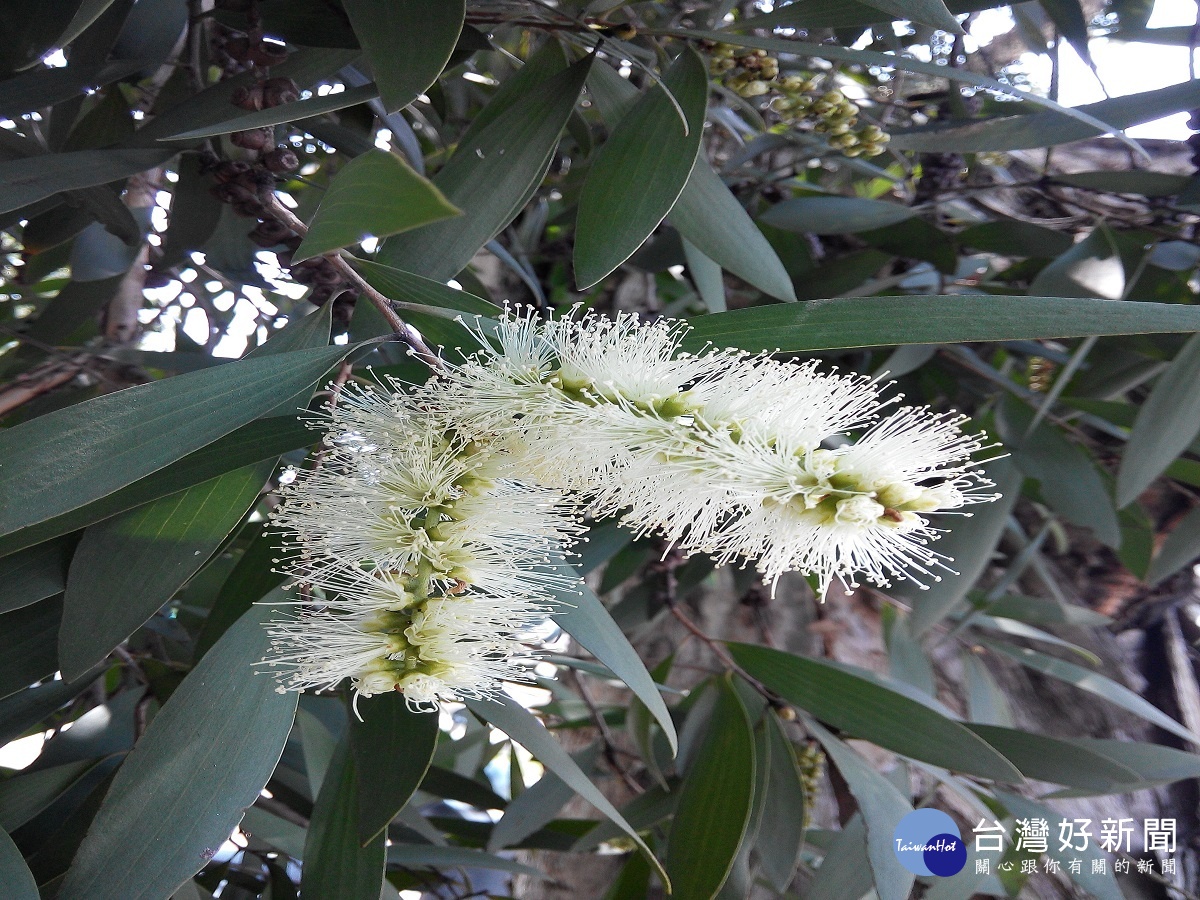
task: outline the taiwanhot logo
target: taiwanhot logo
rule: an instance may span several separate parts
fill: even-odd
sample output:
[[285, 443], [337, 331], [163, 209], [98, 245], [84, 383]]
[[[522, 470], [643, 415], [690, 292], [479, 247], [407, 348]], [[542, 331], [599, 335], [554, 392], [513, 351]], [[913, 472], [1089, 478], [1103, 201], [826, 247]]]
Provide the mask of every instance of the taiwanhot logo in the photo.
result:
[[902, 818], [895, 829], [893, 848], [898, 859], [905, 868], [917, 875], [949, 877], [958, 873], [964, 868], [967, 858], [967, 849], [958, 827], [950, 816], [940, 810], [924, 808], [913, 811]]

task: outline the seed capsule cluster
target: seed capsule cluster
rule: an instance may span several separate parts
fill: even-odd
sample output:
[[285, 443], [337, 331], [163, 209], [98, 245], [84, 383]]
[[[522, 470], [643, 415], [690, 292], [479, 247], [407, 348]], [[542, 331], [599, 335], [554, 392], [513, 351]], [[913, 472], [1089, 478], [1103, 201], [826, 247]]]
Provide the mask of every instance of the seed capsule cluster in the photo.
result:
[[[335, 297], [348, 303], [353, 294], [344, 293], [348, 285], [331, 261], [318, 257], [291, 266], [291, 256], [303, 239], [271, 213], [271, 203], [278, 179], [299, 168], [300, 160], [291, 148], [276, 143], [274, 127], [268, 126], [233, 132], [228, 141], [245, 152], [240, 159], [221, 159], [211, 154], [205, 163], [215, 183], [210, 192], [221, 202], [230, 204], [237, 215], [260, 220], [250, 234], [251, 240], [264, 249], [274, 249], [281, 265], [290, 267], [293, 280], [314, 287], [307, 300], [319, 305]], [[270, 68], [288, 60], [287, 48], [264, 39], [252, 0], [218, 0], [217, 8], [246, 14], [249, 24], [246, 33], [215, 24], [210, 44], [212, 59], [221, 66], [223, 79], [253, 73], [254, 80], [235, 89], [230, 96], [230, 103], [250, 113], [300, 100], [300, 87], [290, 78], [271, 75]]]
[[767, 98], [766, 108], [790, 125], [809, 128], [814, 132], [827, 135], [829, 144], [851, 157], [876, 156], [883, 153], [891, 137], [877, 125], [860, 122], [860, 107], [836, 89], [821, 91], [818, 79], [809, 73], [780, 76], [778, 60], [764, 50], [742, 48], [727, 44], [716, 44], [711, 47], [710, 73], [723, 79], [725, 86], [745, 99]]

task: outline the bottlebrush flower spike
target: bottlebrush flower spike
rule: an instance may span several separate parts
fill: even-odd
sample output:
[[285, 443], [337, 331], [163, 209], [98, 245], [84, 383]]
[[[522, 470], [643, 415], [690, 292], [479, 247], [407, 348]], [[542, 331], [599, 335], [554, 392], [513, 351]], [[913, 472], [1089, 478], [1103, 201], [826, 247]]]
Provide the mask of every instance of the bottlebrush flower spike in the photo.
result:
[[484, 350], [429, 382], [419, 401], [457, 434], [502, 445], [510, 452], [503, 464], [544, 485], [583, 495], [592, 516], [620, 515], [623, 523], [639, 533], [656, 533], [687, 553], [712, 553], [721, 563], [753, 561], [770, 583], [789, 570], [816, 576], [823, 592], [834, 578], [852, 587], [861, 577], [886, 587], [890, 578], [935, 579], [945, 560], [928, 546], [939, 535], [927, 516], [995, 498], [971, 456], [984, 448], [978, 437], [962, 433], [963, 420], [882, 398], [879, 383], [867, 377], [819, 371], [815, 362], [791, 363], [714, 348], [696, 356], [678, 352], [686, 324], [665, 320], [644, 325], [628, 313], [607, 319], [590, 313], [543, 323], [528, 316], [506, 316], [496, 328], [494, 345], [480, 332]]
[[296, 473], [280, 488], [283, 502], [272, 519], [287, 535], [285, 571], [313, 595], [296, 616], [270, 624], [274, 651], [262, 664], [277, 669], [282, 689], [331, 688], [350, 677], [356, 698], [390, 690], [401, 690], [412, 707], [428, 708], [442, 701], [484, 697], [499, 692], [502, 679], [520, 679], [530, 654], [522, 639], [527, 629], [543, 620], [554, 603], [554, 591], [572, 585], [557, 567], [558, 555], [579, 531], [572, 509], [555, 490], [518, 483], [503, 473], [502, 449], [448, 434], [394, 384], [394, 391], [348, 388], [316, 426], [326, 429], [328, 452], [314, 470]]

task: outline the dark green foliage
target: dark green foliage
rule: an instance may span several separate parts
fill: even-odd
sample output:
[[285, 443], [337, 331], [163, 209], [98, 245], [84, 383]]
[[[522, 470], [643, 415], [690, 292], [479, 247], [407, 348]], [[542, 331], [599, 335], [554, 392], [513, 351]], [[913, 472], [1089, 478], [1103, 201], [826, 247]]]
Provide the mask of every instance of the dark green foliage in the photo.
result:
[[[47, 741], [27, 769], [0, 771], [0, 895], [6, 900], [199, 900], [208, 896], [372, 900], [409, 889], [472, 897], [510, 877], [539, 880], [542, 850], [586, 867], [585, 854], [627, 853], [604, 897], [740, 900], [754, 890], [804, 897], [952, 900], [1026, 890], [1025, 875], [962, 874], [917, 885], [891, 851], [895, 823], [914, 808], [953, 795], [992, 818], [1054, 816], [1054, 799], [1126, 794], [1200, 777], [1191, 720], [1158, 695], [1126, 685], [1097, 629], [1142, 627], [1137, 617], [1065, 602], [1053, 573], [1090, 562], [1078, 579], [1124, 583], [1185, 662], [1191, 630], [1172, 636], [1200, 548], [1200, 306], [1197, 295], [1200, 177], [1144, 159], [1122, 133], [1119, 161], [1076, 160], [1072, 143], [1200, 107], [1197, 81], [1067, 108], [1020, 86], [1020, 71], [954, 43], [964, 15], [1001, 8], [988, 0], [725, 2], [499, 4], [457, 0], [216, 0], [213, 9], [180, 0], [16, 1], [0, 38], [0, 740]], [[454, 363], [491, 334], [505, 307], [563, 316], [576, 306], [689, 320], [682, 353], [727, 346], [895, 380], [907, 403], [961, 413], [996, 446], [979, 457], [1001, 498], [939, 525], [947, 567], [868, 595], [881, 641], [869, 669], [843, 660], [836, 629], [802, 633], [816, 606], [799, 581], [766, 586], [751, 571], [724, 572], [606, 519], [569, 556], [542, 563], [591, 585], [561, 592], [547, 622], [569, 638], [529, 676], [536, 691], [419, 712], [393, 691], [348, 707], [345, 686], [299, 703], [257, 664], [269, 651], [266, 618], [324, 598], [285, 582], [283, 539], [269, 519], [287, 469], [324, 463], [310, 418], [350, 383], [424, 382], [432, 352]], [[1089, 61], [1088, 36], [1194, 45], [1191, 27], [1147, 29], [1153, 2], [1113, 0], [1101, 21], [1076, 0], [1046, 0], [1019, 10], [1023, 41], [1045, 53], [1036, 18]], [[1010, 688], [1014, 672], [1062, 698], [1132, 724], [1120, 734], [1037, 733]], [[1072, 883], [1090, 896], [1120, 900], [1124, 887], [1087, 857]], [[1059, 147], [1043, 170], [1005, 151]]]

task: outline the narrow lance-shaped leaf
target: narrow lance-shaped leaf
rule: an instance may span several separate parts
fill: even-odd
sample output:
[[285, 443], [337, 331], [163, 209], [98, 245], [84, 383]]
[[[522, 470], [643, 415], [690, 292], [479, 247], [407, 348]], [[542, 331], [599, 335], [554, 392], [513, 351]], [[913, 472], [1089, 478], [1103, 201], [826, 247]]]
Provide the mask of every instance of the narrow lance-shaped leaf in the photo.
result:
[[673, 754], [678, 750], [678, 740], [672, 719], [654, 681], [641, 659], [601, 601], [587, 585], [580, 582], [576, 589], [560, 592], [559, 597], [561, 603], [552, 614], [554, 621], [599, 660], [610, 668], [638, 697], [661, 727]]
[[662, 84], [651, 87], [619, 121], [593, 163], [579, 199], [574, 250], [575, 276], [581, 289], [595, 284], [631, 256], [665, 217], [684, 188], [700, 147], [708, 88], [707, 69], [691, 48], [685, 49], [664, 74]]
[[5, 897], [9, 900], [39, 900], [40, 895], [35, 881], [24, 860], [20, 851], [6, 832], [0, 830], [0, 885], [4, 886]]
[[730, 643], [730, 653], [746, 671], [788, 701], [853, 736], [869, 740], [885, 748], [950, 769], [1006, 782], [1021, 782], [1022, 776], [1003, 756], [963, 726], [922, 703], [831, 664], [760, 646]]
[[285, 123], [297, 122], [373, 100], [378, 94], [376, 84], [368, 83], [334, 93], [309, 97], [251, 112], [228, 116], [223, 120], [160, 137], [162, 142], [191, 142], [206, 138]]
[[62, 596], [54, 596], [0, 616], [0, 697], [5, 697], [53, 674], [57, 667], [57, 634], [62, 615]]
[[[566, 803], [576, 795], [574, 789], [552, 772], [546, 772], [535, 784], [521, 792], [505, 809], [503, 816], [493, 827], [486, 846], [489, 853], [517, 844], [552, 821]], [[572, 755], [584, 774], [591, 773], [600, 748], [597, 742]]]
[[253, 665], [267, 654], [270, 641], [263, 623], [274, 611], [262, 605], [249, 611], [187, 676], [155, 718], [119, 771], [57, 895], [62, 900], [123, 900], [166, 897], [204, 865], [228, 837], [273, 772], [292, 725], [298, 694], [277, 692], [274, 679], [254, 674]]
[[1147, 584], [1156, 585], [1195, 560], [1200, 554], [1200, 508], [1194, 508], [1182, 519], [1176, 525], [1163, 542], [1152, 562], [1146, 577]]
[[66, 572], [75, 544], [74, 538], [62, 537], [0, 559], [0, 614], [14, 610], [62, 592], [66, 585]]
[[756, 307], [697, 317], [689, 321], [693, 328], [683, 342], [683, 349], [696, 352], [708, 343], [753, 351], [798, 351], [917, 344], [1015, 340], [1102, 335], [1187, 332], [1200, 331], [1200, 308], [1178, 304], [1044, 297], [926, 295], [922, 296], [847, 298]]
[[344, 8], [370, 63], [379, 87], [380, 98], [387, 112], [394, 112], [407, 106], [431, 85], [446, 66], [461, 33], [466, 11], [466, 0], [439, 0], [435, 4], [424, 0], [344, 0]]
[[1158, 379], [1151, 393], [1139, 411], [1123, 454], [1117, 478], [1117, 504], [1123, 507], [1129, 504], [1187, 448], [1200, 432], [1200, 333], [1190, 339]]
[[684, 778], [672, 827], [665, 864], [677, 896], [705, 900], [716, 896], [730, 873], [750, 820], [755, 773], [754, 737], [748, 714], [727, 676], [717, 681], [717, 695], [703, 742], [693, 757]]
[[222, 476], [102, 522], [87, 529], [73, 559], [65, 596], [63, 625], [59, 633], [59, 664], [65, 678], [74, 678], [105, 657], [110, 650], [124, 640], [168, 600], [205, 563], [261, 492], [267, 474], [259, 463]]
[[477, 251], [512, 221], [544, 178], [561, 133], [574, 107], [592, 61], [589, 57], [539, 82], [535, 88], [516, 98], [485, 127], [471, 130], [433, 181], [450, 203], [462, 210], [464, 215], [428, 225], [386, 240], [377, 257], [381, 263], [441, 281], [454, 277], [471, 259]]
[[[700, 153], [685, 186], [668, 215], [668, 222], [678, 230], [683, 238], [720, 266], [770, 295], [793, 302], [796, 296], [790, 277], [775, 251], [738, 200]], [[598, 60], [589, 74], [589, 92], [610, 127], [614, 127], [639, 98], [639, 91], [606, 63]]]
[[1162, 728], [1199, 746], [1200, 738], [1132, 690], [1105, 676], [1083, 667], [1028, 648], [1018, 647], [985, 638], [977, 638], [979, 643], [1045, 675], [1056, 678], [1117, 705]]
[[19, 209], [63, 191], [107, 183], [125, 178], [167, 161], [178, 151], [172, 150], [148, 150], [108, 149], [52, 154], [0, 161], [0, 213]]
[[439, 730], [437, 714], [411, 710], [402, 694], [391, 692], [358, 702], [362, 720], [352, 719], [349, 738], [356, 772], [357, 818], [358, 839], [362, 845], [368, 846], [400, 811], [420, 785], [428, 770], [437, 744]]
[[888, 779], [879, 774], [866, 760], [815, 722], [807, 721], [806, 725], [821, 744], [844, 778], [862, 813], [867, 831], [867, 853], [875, 878], [875, 886], [881, 900], [906, 900], [916, 877], [901, 863], [893, 845], [893, 838], [899, 821], [913, 809], [911, 804]]
[[[276, 462], [271, 458], [221, 475], [173, 495], [156, 500], [88, 527], [76, 550], [67, 582], [63, 622], [59, 635], [59, 663], [65, 677], [73, 678], [100, 660], [174, 595], [208, 560], [257, 499]], [[327, 303], [324, 309], [294, 321], [248, 355], [255, 357], [277, 355], [303, 348], [325, 346], [329, 341], [331, 312]], [[273, 411], [293, 412], [308, 402], [308, 388]]]
[[805, 796], [802, 778], [793, 747], [774, 713], [769, 713], [764, 719], [771, 748], [769, 756], [771, 769], [768, 775], [766, 795], [756, 845], [760, 866], [771, 884], [782, 893], [791, 882], [799, 865], [804, 842], [805, 822]]
[[299, 262], [332, 250], [357, 244], [369, 237], [382, 238], [460, 214], [435, 185], [417, 173], [399, 156], [385, 151], [371, 151], [355, 158], [336, 174], [325, 193], [293, 261]]
[[305, 897], [311, 900], [378, 900], [384, 877], [385, 857], [385, 837], [382, 829], [363, 846], [355, 826], [358, 789], [353, 755], [346, 739], [338, 744], [315, 804], [304, 847], [304, 867], [301, 887]]
[[522, 745], [537, 759], [616, 825], [631, 839], [669, 885], [669, 879], [655, 856], [638, 833], [578, 766], [570, 756], [550, 734], [538, 719], [516, 701], [504, 695], [492, 701], [467, 701], [467, 706], [477, 715], [497, 728]]
[[116, 392], [63, 409], [0, 432], [0, 493], [6, 500], [0, 507], [0, 536], [64, 513], [107, 495], [220, 438], [277, 406], [281, 397], [291, 396], [311, 385], [352, 350], [352, 346], [335, 346], [243, 360]]

